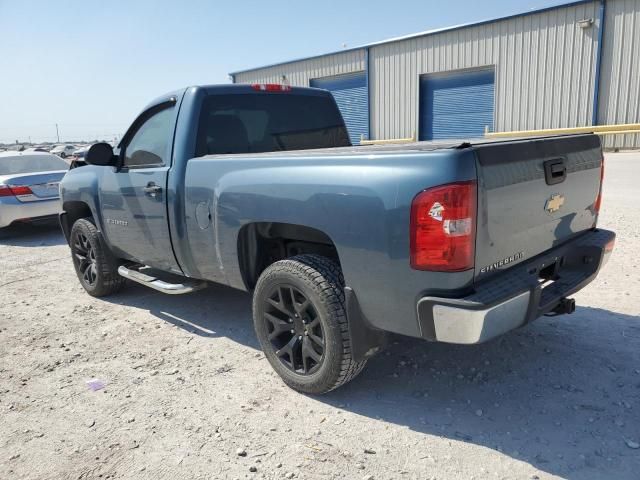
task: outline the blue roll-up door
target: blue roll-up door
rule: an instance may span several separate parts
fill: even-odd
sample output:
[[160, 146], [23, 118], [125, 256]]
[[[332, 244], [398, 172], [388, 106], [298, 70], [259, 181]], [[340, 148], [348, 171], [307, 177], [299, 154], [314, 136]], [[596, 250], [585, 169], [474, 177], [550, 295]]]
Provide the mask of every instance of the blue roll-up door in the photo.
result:
[[494, 70], [485, 70], [423, 76], [420, 82], [420, 140], [430, 140], [480, 137], [484, 135], [486, 125], [493, 131], [495, 79]]
[[361, 134], [367, 139], [369, 134], [369, 120], [368, 95], [366, 77], [364, 71], [355, 73], [323, 78], [311, 79], [310, 86], [312, 87], [325, 89], [331, 91], [341, 112], [346, 124], [352, 144], [360, 144]]

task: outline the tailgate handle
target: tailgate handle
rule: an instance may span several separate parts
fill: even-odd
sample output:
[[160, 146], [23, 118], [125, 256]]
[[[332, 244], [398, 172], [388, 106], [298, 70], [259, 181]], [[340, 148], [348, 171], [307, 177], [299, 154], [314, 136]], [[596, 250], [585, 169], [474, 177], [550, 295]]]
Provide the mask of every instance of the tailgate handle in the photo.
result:
[[565, 162], [563, 158], [549, 160], [544, 162], [545, 178], [547, 185], [553, 185], [561, 183], [566, 179], [567, 173], [567, 168]]

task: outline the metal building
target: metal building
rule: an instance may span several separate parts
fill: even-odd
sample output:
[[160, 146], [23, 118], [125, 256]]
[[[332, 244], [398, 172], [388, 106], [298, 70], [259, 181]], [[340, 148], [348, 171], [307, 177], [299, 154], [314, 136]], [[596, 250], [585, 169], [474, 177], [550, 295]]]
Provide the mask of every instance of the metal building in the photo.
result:
[[[332, 53], [231, 73], [233, 83], [281, 83], [297, 86], [314, 86], [331, 89], [344, 116], [352, 138], [385, 139], [416, 137], [422, 140], [479, 136], [488, 128], [492, 131], [526, 130], [611, 124], [640, 123], [640, 0], [581, 0], [558, 6], [498, 19], [420, 33]], [[640, 135], [627, 134], [606, 137], [607, 148], [640, 148]]]

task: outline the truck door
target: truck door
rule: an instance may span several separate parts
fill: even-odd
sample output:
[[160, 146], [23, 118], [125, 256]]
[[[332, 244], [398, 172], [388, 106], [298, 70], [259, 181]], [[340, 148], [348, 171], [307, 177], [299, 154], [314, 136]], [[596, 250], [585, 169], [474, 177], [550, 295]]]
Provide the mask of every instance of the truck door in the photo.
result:
[[120, 167], [116, 169], [105, 169], [100, 191], [105, 233], [105, 237], [117, 255], [160, 269], [180, 272], [171, 244], [167, 212], [167, 202], [172, 193], [166, 191], [177, 111], [175, 98], [171, 98], [166, 101], [148, 109], [136, 120], [123, 139], [120, 151]]

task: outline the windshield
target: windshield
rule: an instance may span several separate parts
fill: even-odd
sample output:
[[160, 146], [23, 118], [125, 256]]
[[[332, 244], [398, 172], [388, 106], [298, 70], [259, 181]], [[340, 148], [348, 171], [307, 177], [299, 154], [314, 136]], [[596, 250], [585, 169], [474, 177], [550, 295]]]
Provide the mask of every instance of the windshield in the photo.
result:
[[333, 99], [329, 96], [273, 94], [256, 93], [250, 94], [212, 95], [205, 99], [200, 118], [196, 152], [196, 156], [210, 154], [249, 153], [338, 147], [351, 145], [343, 120]]
[[0, 175], [10, 175], [49, 171], [67, 170], [68, 166], [66, 162], [59, 158], [51, 155], [24, 155], [22, 156], [16, 156], [0, 157]]

